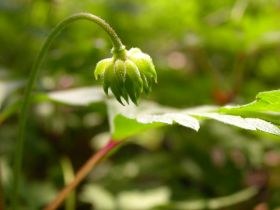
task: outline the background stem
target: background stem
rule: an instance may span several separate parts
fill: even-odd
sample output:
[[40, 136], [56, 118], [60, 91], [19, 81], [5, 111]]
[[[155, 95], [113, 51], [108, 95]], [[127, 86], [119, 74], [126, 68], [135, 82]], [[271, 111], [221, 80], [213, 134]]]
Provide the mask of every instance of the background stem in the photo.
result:
[[258, 188], [254, 186], [252, 186], [233, 194], [226, 196], [217, 198], [209, 199], [199, 200], [184, 202], [178, 202], [173, 204], [175, 205], [171, 208], [178, 209], [199, 210], [211, 210], [224, 209], [228, 209], [233, 206], [236, 206], [237, 204], [241, 204], [257, 196], [259, 192]]
[[0, 160], [0, 210], [4, 210], [5, 209], [4, 204], [3, 187], [2, 184], [2, 177], [1, 164], [2, 164]]
[[[63, 157], [60, 162], [61, 164], [62, 171], [63, 175], [64, 183], [66, 185], [70, 183], [74, 180], [74, 172], [70, 159], [66, 157]], [[75, 201], [76, 196], [75, 194], [75, 190], [73, 190], [69, 195], [67, 199], [66, 198], [65, 206], [65, 210], [75, 210], [76, 200]]]
[[86, 177], [93, 168], [115, 148], [121, 143], [121, 141], [117, 141], [111, 140], [105, 146], [95, 154], [81, 167], [77, 173], [77, 174], [73, 181], [71, 182], [63, 189], [60, 192], [57, 196], [44, 210], [54, 210], [58, 208], [65, 199], [70, 192]]
[[78, 13], [65, 19], [58, 24], [51, 32], [44, 43], [35, 61], [29, 77], [29, 79], [25, 91], [23, 99], [23, 103], [20, 114], [19, 119], [19, 126], [18, 139], [15, 146], [14, 162], [13, 179], [13, 193], [12, 202], [14, 210], [18, 209], [18, 196], [20, 180], [21, 169], [23, 152], [23, 148], [25, 137], [25, 130], [27, 119], [28, 114], [27, 114], [31, 96], [31, 92], [38, 74], [41, 65], [44, 57], [50, 45], [54, 39], [59, 33], [62, 30], [69, 24], [78, 20], [83, 19], [88, 20], [98, 25], [107, 32], [111, 39], [115, 50], [119, 50], [123, 49], [122, 43], [118, 36], [108, 23], [107, 23], [102, 19], [96, 16], [89, 13]]

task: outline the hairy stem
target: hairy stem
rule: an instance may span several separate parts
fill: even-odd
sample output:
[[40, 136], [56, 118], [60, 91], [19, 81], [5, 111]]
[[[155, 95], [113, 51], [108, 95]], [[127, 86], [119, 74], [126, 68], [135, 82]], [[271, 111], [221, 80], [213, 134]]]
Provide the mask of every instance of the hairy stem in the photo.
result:
[[113, 45], [113, 49], [116, 51], [121, 51], [124, 47], [121, 41], [118, 36], [108, 23], [107, 23], [102, 19], [96, 16], [89, 13], [77, 13], [65, 19], [58, 24], [51, 32], [44, 43], [36, 59], [32, 68], [24, 95], [23, 100], [23, 104], [20, 112], [19, 121], [19, 126], [18, 139], [16, 143], [15, 149], [14, 162], [13, 178], [14, 183], [13, 188], [13, 196], [12, 201], [14, 210], [18, 209], [18, 195], [21, 170], [23, 151], [23, 147], [25, 139], [25, 131], [27, 119], [28, 114], [27, 114], [31, 96], [31, 92], [38, 74], [41, 65], [47, 51], [50, 45], [56, 36], [69, 24], [81, 19], [88, 20], [100, 26], [110, 37]]
[[104, 147], [91, 157], [79, 170], [76, 176], [73, 181], [72, 181], [63, 189], [60, 192], [56, 197], [44, 210], [54, 210], [58, 208], [72, 190], [76, 188], [76, 187], [89, 173], [93, 168], [115, 148], [122, 142], [118, 141], [110, 140], [105, 147]]

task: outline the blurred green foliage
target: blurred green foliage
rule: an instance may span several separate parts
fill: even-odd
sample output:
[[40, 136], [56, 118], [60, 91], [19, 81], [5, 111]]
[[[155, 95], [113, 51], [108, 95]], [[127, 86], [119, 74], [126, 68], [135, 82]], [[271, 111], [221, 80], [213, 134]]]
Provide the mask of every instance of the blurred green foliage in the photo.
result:
[[[150, 1], [144, 0], [0, 0], [0, 179], [0, 204], [9, 209], [11, 195], [11, 165], [18, 119], [12, 110], [18, 110], [20, 103], [15, 103], [21, 95], [32, 64], [43, 42], [53, 26], [65, 17], [75, 12], [86, 11], [102, 17], [113, 26], [127, 47], [139, 47], [153, 58], [158, 74], [158, 84], [147, 98], [162, 104], [177, 107], [186, 107], [207, 104], [244, 103], [252, 101], [257, 92], [279, 88], [280, 82], [280, 0], [218, 0], [214, 1], [196, 0], [156, 0]], [[234, 194], [247, 186], [258, 185], [262, 190], [257, 197], [224, 209], [267, 209], [278, 210], [280, 206], [280, 152], [279, 137], [257, 133], [249, 133], [217, 123], [204, 123], [199, 133], [178, 126], [156, 129], [136, 136], [97, 168], [77, 190], [77, 200], [76, 209], [152, 209], [174, 209], [168, 205], [178, 202], [219, 197]], [[85, 107], [73, 107], [39, 100], [29, 112], [27, 139], [24, 155], [23, 182], [20, 189], [22, 209], [39, 209], [46, 204], [65, 183], [61, 166], [64, 156], [69, 159], [75, 171], [96, 151], [108, 136], [108, 121], [104, 105], [96, 104]], [[111, 45], [106, 34], [90, 23], [81, 21], [72, 25], [63, 31], [52, 46], [46, 59], [37, 86], [36, 91], [51, 91], [96, 84], [92, 72], [98, 60], [109, 56]]]

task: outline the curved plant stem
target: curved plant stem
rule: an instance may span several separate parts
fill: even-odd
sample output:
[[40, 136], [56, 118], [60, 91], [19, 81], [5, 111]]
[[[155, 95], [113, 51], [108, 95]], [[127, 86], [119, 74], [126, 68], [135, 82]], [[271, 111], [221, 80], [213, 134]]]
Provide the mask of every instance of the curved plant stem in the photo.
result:
[[259, 191], [258, 187], [252, 186], [233, 194], [227, 196], [210, 199], [209, 200], [205, 199], [192, 201], [182, 202], [178, 202], [173, 204], [172, 209], [179, 209], [198, 210], [206, 209], [209, 210], [224, 209], [228, 209], [228, 208], [244, 202], [248, 201], [258, 195]]
[[95, 154], [81, 167], [73, 181], [71, 182], [62, 190], [60, 192], [56, 197], [44, 210], [53, 210], [57, 209], [67, 196], [89, 173], [93, 168], [115, 148], [120, 144], [121, 144], [121, 141], [118, 141], [110, 140], [105, 147], [104, 147]]
[[54, 39], [59, 33], [63, 29], [69, 24], [81, 19], [88, 20], [100, 26], [110, 37], [113, 45], [113, 49], [116, 51], [121, 51], [124, 47], [121, 41], [118, 36], [108, 23], [107, 23], [102, 19], [96, 16], [89, 13], [77, 13], [65, 19], [58, 24], [51, 32], [44, 43], [36, 59], [32, 68], [24, 95], [23, 102], [19, 118], [19, 135], [18, 139], [16, 143], [14, 161], [14, 171], [13, 169], [14, 177], [13, 196], [12, 201], [13, 205], [13, 209], [16, 210], [18, 206], [18, 197], [20, 173], [21, 171], [23, 147], [25, 138], [25, 130], [27, 119], [27, 113], [30, 102], [31, 92], [38, 74], [41, 65], [44, 57], [50, 45]]

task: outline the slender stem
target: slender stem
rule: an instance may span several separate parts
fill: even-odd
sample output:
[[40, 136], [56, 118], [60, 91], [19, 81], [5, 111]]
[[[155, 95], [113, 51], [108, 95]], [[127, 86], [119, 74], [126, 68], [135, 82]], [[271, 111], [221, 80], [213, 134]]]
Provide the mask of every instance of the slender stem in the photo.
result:
[[89, 173], [93, 168], [115, 148], [123, 141], [118, 141], [110, 140], [105, 147], [104, 147], [91, 157], [79, 170], [76, 176], [73, 181], [72, 181], [66, 186], [60, 192], [56, 197], [44, 210], [54, 210], [58, 208], [72, 190], [76, 188], [76, 187]]
[[4, 200], [3, 192], [2, 179], [2, 177], [1, 164], [2, 164], [0, 160], [0, 210], [4, 210], [5, 209], [4, 202], [5, 198]]
[[[65, 185], [70, 183], [74, 178], [74, 172], [70, 159], [66, 157], [63, 157], [60, 162], [61, 164], [62, 171]], [[69, 195], [65, 202], [65, 210], [75, 210], [76, 201], [75, 199], [76, 195], [75, 194], [75, 190], [73, 190]]]
[[252, 186], [233, 194], [227, 196], [210, 199], [206, 199], [183, 202], [177, 202], [173, 204], [172, 209], [180, 209], [197, 210], [208, 209], [206, 210], [226, 209], [227, 209], [232, 206], [248, 201], [253, 198], [259, 193], [259, 189], [254, 186]]
[[108, 23], [107, 23], [102, 19], [96, 16], [89, 13], [77, 13], [65, 19], [58, 24], [51, 32], [44, 43], [36, 59], [32, 68], [24, 95], [23, 99], [23, 103], [20, 114], [19, 119], [19, 126], [18, 139], [16, 143], [15, 150], [14, 163], [14, 167], [13, 174], [14, 172], [13, 200], [13, 209], [16, 210], [18, 206], [18, 195], [20, 180], [20, 176], [22, 161], [23, 151], [23, 147], [25, 139], [25, 131], [27, 119], [28, 114], [27, 113], [30, 102], [31, 92], [38, 74], [41, 65], [44, 57], [50, 45], [56, 36], [69, 24], [81, 19], [88, 20], [100, 26], [110, 36], [113, 46], [114, 51], [120, 51], [124, 49], [124, 47], [121, 41], [118, 36]]

